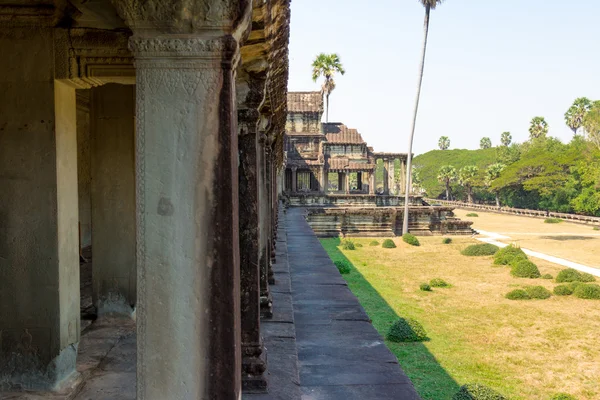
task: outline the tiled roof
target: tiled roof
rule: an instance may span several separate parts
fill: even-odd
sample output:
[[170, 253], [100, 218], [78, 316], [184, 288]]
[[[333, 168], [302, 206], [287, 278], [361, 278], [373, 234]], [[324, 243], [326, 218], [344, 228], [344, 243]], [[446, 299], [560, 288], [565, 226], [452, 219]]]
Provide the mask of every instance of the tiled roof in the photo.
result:
[[287, 98], [288, 104], [288, 112], [323, 112], [323, 96], [321, 92], [288, 92]]
[[360, 134], [356, 129], [351, 129], [340, 123], [324, 123], [323, 127], [327, 140], [327, 142], [335, 144], [365, 144], [364, 140]]
[[371, 170], [375, 168], [375, 164], [363, 163], [349, 160], [348, 158], [329, 158], [327, 161], [327, 168], [330, 170], [341, 170], [362, 171], [366, 171]]

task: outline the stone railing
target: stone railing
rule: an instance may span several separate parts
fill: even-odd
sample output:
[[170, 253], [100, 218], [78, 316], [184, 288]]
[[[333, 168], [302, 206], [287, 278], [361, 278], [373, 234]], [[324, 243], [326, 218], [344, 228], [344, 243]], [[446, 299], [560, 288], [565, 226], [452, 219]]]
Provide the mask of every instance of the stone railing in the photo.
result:
[[600, 225], [600, 217], [596, 217], [583, 215], [565, 213], [551, 212], [540, 210], [523, 209], [506, 207], [498, 207], [491, 205], [441, 200], [425, 198], [424, 200], [431, 205], [437, 204], [471, 210], [478, 210], [488, 212], [501, 213], [524, 216], [538, 218], [557, 218], [576, 223]]

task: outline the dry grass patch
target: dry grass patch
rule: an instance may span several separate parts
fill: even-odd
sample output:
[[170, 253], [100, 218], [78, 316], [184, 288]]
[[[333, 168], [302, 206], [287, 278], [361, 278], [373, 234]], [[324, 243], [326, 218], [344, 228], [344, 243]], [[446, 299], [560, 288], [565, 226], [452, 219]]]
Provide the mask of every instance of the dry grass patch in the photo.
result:
[[[467, 257], [460, 255], [460, 250], [477, 241], [467, 238], [455, 238], [452, 244], [441, 244], [439, 237], [420, 238], [422, 247], [414, 247], [397, 240], [398, 248], [384, 250], [368, 246], [352, 251], [341, 251], [353, 264], [357, 272], [346, 276], [350, 287], [357, 296], [373, 320], [374, 325], [384, 337], [393, 321], [378, 314], [381, 310], [373, 293], [385, 301], [397, 315], [419, 321], [427, 331], [430, 341], [423, 343], [432, 355], [436, 366], [440, 366], [459, 384], [477, 382], [487, 385], [512, 399], [546, 400], [556, 393], [563, 392], [571, 393], [581, 400], [600, 399], [600, 347], [593, 341], [600, 329], [600, 309], [596, 300], [584, 300], [569, 296], [553, 296], [547, 300], [519, 302], [506, 299], [504, 295], [512, 289], [524, 289], [533, 283], [530, 279], [512, 277], [508, 268], [491, 268], [493, 257]], [[438, 385], [435, 389], [426, 385], [428, 370], [434, 365], [416, 358], [408, 344], [390, 344], [390, 347], [424, 399], [438, 400], [448, 398], [453, 394], [434, 382], [427, 385]], [[428, 282], [433, 278], [440, 278], [454, 284], [450, 289], [425, 292], [419, 290], [419, 283]], [[556, 276], [562, 267], [540, 260], [536, 260], [539, 270]], [[333, 255], [337, 239], [322, 239], [325, 248]], [[540, 279], [534, 283], [552, 291], [556, 283]], [[373, 239], [356, 239], [367, 245]], [[368, 284], [375, 290], [366, 291]]]

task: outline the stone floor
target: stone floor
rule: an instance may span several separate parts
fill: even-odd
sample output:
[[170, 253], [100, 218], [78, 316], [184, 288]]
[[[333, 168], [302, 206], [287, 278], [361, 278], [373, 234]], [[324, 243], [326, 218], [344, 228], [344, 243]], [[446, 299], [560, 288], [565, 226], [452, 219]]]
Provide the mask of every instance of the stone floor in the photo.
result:
[[[244, 394], [244, 400], [355, 400], [419, 399], [410, 381], [400, 368], [395, 357], [387, 348], [356, 298], [351, 292], [306, 222], [303, 209], [292, 208], [280, 215], [277, 244], [277, 261], [273, 267], [276, 284], [272, 286], [274, 317], [261, 325], [268, 363], [269, 394]], [[51, 394], [29, 393], [0, 394], [0, 399], [13, 400], [134, 400], [136, 360], [135, 322], [128, 319], [103, 318], [86, 327], [82, 334], [79, 350], [78, 367], [80, 377], [68, 392]], [[89, 291], [91, 280], [91, 263], [82, 264], [82, 315], [89, 314]]]

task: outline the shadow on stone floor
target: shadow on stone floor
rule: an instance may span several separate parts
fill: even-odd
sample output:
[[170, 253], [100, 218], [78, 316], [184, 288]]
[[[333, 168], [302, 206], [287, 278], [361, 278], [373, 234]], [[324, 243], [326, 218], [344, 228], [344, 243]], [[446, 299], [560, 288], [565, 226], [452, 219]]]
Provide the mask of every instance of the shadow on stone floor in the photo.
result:
[[[424, 399], [432, 399], [439, 400], [449, 398], [459, 390], [460, 386], [439, 363], [423, 343], [392, 343], [386, 342], [391, 351], [403, 355], [397, 359], [399, 364], [410, 379], [420, 396]], [[359, 276], [362, 281], [362, 286], [368, 300], [367, 307], [362, 303], [366, 300], [359, 298], [363, 307], [368, 308], [367, 312], [376, 308], [379, 317], [375, 324], [389, 326], [400, 317], [390, 306], [387, 302], [362, 274], [358, 270], [354, 265], [337, 247], [341, 242], [341, 238], [336, 238], [335, 258], [344, 260], [354, 267], [353, 273]], [[422, 372], [426, 367], [426, 375]]]

